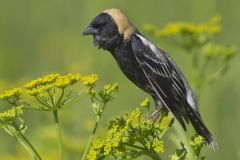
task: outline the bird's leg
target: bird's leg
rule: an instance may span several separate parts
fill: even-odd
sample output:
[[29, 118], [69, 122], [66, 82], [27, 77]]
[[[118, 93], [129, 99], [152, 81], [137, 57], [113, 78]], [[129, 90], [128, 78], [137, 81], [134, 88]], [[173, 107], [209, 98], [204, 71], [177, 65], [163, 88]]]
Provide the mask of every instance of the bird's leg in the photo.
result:
[[148, 116], [147, 119], [149, 119], [153, 118], [153, 123], [155, 123], [159, 117], [160, 117], [161, 113], [163, 106], [162, 108], [162, 103], [159, 101], [155, 101], [155, 105], [156, 107], [155, 111]]

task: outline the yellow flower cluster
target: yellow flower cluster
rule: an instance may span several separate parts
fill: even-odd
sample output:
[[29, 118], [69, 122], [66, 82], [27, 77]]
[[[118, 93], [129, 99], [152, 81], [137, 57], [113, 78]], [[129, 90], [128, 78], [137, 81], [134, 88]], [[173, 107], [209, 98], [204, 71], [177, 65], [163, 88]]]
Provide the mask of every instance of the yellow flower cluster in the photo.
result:
[[164, 148], [163, 141], [162, 140], [154, 139], [152, 146], [153, 148], [156, 153], [160, 153], [164, 152]]
[[61, 74], [51, 74], [44, 76], [35, 80], [33, 80], [23, 86], [27, 89], [30, 90], [38, 88], [39, 86], [50, 85], [48, 84], [53, 84], [55, 81], [60, 75]]
[[72, 73], [69, 74], [64, 76], [60, 76], [56, 79], [55, 84], [55, 86], [61, 88], [65, 88], [70, 85], [72, 85], [76, 83], [80, 80], [81, 77], [80, 74], [70, 74]]
[[97, 80], [99, 80], [99, 79], [98, 75], [94, 74], [89, 75], [83, 76], [82, 75], [81, 80], [83, 84], [83, 85], [88, 86], [92, 86], [96, 84]]
[[11, 123], [20, 115], [23, 114], [23, 106], [19, 106], [15, 107], [1, 113], [0, 114], [0, 126], [3, 125]]
[[98, 152], [94, 150], [90, 150], [86, 158], [89, 160], [98, 160]]
[[220, 24], [221, 22], [221, 17], [217, 16], [215, 17], [213, 17], [209, 22], [197, 25], [190, 23], [178, 22], [180, 23], [173, 23], [166, 25], [163, 29], [159, 30], [157, 27], [150, 25], [146, 25], [145, 28], [146, 31], [149, 32], [156, 34], [158, 36], [166, 37], [170, 37], [182, 34], [198, 35], [205, 34], [214, 35], [220, 32], [221, 30]]
[[136, 119], [140, 118], [141, 114], [142, 114], [142, 110], [141, 109], [137, 107], [136, 109], [132, 111], [130, 117], [131, 115], [131, 119]]
[[207, 45], [203, 47], [202, 52], [203, 54], [209, 58], [222, 57], [226, 60], [227, 60], [233, 57], [236, 53], [236, 48], [232, 46], [228, 47], [224, 47], [226, 46], [211, 43], [207, 44]]
[[148, 97], [140, 103], [140, 106], [145, 108], [149, 108], [150, 106], [150, 99]]
[[104, 85], [103, 89], [98, 93], [102, 100], [106, 102], [112, 100], [113, 98], [116, 94], [118, 90], [118, 84], [116, 83], [112, 83], [114, 84], [110, 84]]
[[190, 146], [195, 150], [199, 150], [197, 149], [202, 148], [205, 142], [205, 140], [202, 136], [198, 135], [197, 135], [193, 137], [192, 137], [190, 142]]
[[[134, 158], [134, 156], [144, 154], [143, 151], [138, 148], [134, 148], [134, 145], [140, 146], [141, 142], [145, 142], [150, 145], [141, 146], [144, 148], [150, 150], [147, 152], [158, 154], [164, 152], [164, 147], [163, 142], [160, 137], [158, 140], [155, 135], [161, 135], [163, 128], [157, 123], [153, 123], [149, 120], [141, 120], [142, 114], [142, 110], [138, 107], [124, 117], [117, 118], [114, 120], [109, 122], [107, 136], [103, 139], [97, 139], [95, 143], [93, 143], [91, 148], [87, 156], [87, 159], [92, 160], [102, 159], [112, 154], [113, 154], [120, 159], [127, 159], [125, 157]], [[137, 155], [132, 155], [129, 153], [134, 153]]]
[[73, 74], [72, 73], [65, 75], [55, 74], [51, 74], [35, 80], [33, 80], [30, 82], [24, 85], [24, 86], [27, 90], [27, 92], [29, 95], [36, 96], [43, 93], [50, 91], [53, 87], [61, 88], [65, 88], [78, 82], [81, 78], [82, 77], [78, 74]]
[[10, 90], [4, 91], [4, 92], [0, 94], [0, 100], [8, 100], [12, 98], [17, 98], [18, 99], [22, 93], [23, 92], [21, 88], [15, 88]]

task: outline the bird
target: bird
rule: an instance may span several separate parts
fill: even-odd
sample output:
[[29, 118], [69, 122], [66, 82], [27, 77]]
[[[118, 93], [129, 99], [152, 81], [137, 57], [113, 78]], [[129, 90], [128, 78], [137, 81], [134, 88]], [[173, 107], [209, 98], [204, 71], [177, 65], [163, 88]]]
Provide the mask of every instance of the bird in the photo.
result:
[[115, 8], [111, 8], [105, 10], [95, 17], [83, 32], [83, 35], [92, 35], [94, 45], [100, 49], [108, 51], [113, 56], [119, 67], [126, 77], [137, 86], [151, 96], [155, 104], [155, 111], [149, 115], [148, 118], [153, 118], [154, 122], [158, 119], [163, 111], [170, 111], [173, 115], [176, 118], [186, 132], [186, 123], [191, 123], [197, 134], [203, 136], [208, 146], [215, 148], [217, 147], [217, 142], [205, 125], [200, 115], [195, 96], [187, 80], [179, 68], [169, 55], [150, 41], [136, 28], [125, 14], [120, 10]]

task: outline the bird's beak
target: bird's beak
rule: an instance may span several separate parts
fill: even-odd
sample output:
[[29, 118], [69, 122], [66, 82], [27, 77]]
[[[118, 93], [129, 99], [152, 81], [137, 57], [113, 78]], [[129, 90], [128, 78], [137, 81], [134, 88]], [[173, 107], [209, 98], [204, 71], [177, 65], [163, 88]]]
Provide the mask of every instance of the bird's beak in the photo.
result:
[[98, 30], [91, 25], [89, 26], [84, 30], [83, 35], [93, 35], [98, 33]]

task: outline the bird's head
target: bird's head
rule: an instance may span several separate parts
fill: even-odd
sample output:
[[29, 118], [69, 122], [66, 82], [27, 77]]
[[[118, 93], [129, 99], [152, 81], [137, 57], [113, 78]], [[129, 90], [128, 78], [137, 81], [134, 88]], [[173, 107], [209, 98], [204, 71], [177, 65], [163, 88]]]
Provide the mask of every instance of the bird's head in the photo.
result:
[[130, 37], [136, 30], [135, 28], [124, 14], [118, 9], [108, 9], [96, 16], [93, 20], [83, 33], [83, 35], [93, 35], [94, 41], [93, 41], [95, 46], [98, 46], [98, 48], [102, 48], [110, 51], [122, 44], [122, 42]]

